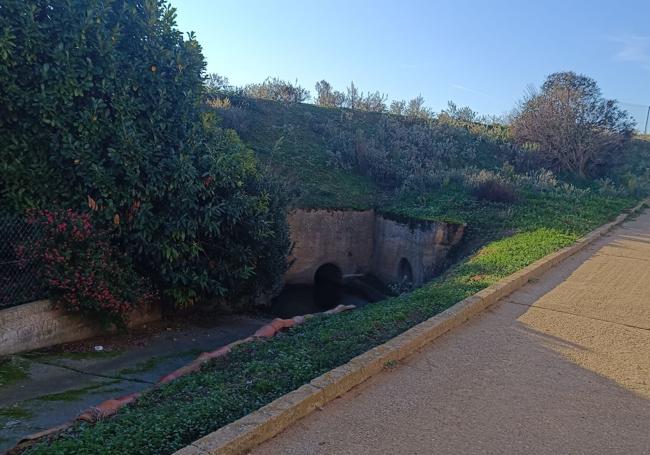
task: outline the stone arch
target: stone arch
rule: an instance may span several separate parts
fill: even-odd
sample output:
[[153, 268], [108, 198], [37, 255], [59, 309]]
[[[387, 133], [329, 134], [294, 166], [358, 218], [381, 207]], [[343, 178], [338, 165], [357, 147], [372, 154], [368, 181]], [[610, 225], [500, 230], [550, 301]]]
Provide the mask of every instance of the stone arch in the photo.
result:
[[335, 263], [325, 263], [316, 270], [314, 277], [314, 300], [316, 304], [322, 308], [333, 308], [340, 302], [343, 295], [343, 275], [341, 270]]
[[398, 264], [397, 270], [397, 274], [398, 282], [410, 283], [414, 282], [413, 272], [412, 267], [410, 263], [406, 258], [402, 257]]

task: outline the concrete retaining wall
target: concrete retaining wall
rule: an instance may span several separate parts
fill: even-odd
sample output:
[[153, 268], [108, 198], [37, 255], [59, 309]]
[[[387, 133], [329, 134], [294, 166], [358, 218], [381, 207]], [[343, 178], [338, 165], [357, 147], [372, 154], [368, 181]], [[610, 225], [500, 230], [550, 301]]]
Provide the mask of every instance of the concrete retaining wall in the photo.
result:
[[317, 269], [323, 264], [332, 263], [339, 267], [344, 275], [369, 272], [371, 265], [371, 255], [373, 248], [373, 230], [375, 215], [371, 210], [361, 211], [295, 210], [288, 215], [288, 219], [293, 245], [292, 255], [289, 259], [292, 263], [285, 276], [285, 283], [290, 284], [312, 284]]
[[[98, 325], [90, 324], [79, 317], [67, 314], [59, 309], [54, 309], [50, 300], [40, 300], [0, 311], [0, 356], [37, 349], [63, 343], [80, 340], [105, 333]], [[143, 308], [132, 315], [129, 322], [129, 327], [160, 319], [160, 308], [151, 306]]]
[[374, 244], [372, 272], [386, 282], [397, 282], [403, 279], [399, 272], [400, 262], [405, 259], [408, 263], [412, 272], [413, 283], [419, 286], [439, 273], [452, 246], [456, 244], [461, 240], [463, 233], [463, 225], [435, 222], [420, 222], [413, 226], [385, 218], [377, 215], [374, 227], [375, 246]]
[[464, 225], [439, 222], [420, 222], [409, 224], [389, 219], [372, 211], [310, 210], [295, 210], [289, 214], [288, 220], [294, 245], [291, 258], [292, 264], [285, 276], [286, 284], [312, 284], [318, 267], [330, 262], [339, 267], [344, 275], [366, 273], [373, 273], [388, 282], [400, 281], [402, 277], [398, 274], [400, 261], [406, 259], [412, 271], [414, 285], [419, 285], [435, 276], [440, 270], [451, 247], [462, 239]]

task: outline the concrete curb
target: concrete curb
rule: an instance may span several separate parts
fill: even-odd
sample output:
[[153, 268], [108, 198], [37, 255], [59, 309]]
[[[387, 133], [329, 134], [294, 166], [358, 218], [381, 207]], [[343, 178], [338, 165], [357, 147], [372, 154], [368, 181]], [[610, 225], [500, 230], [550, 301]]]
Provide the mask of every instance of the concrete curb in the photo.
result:
[[173, 455], [235, 455], [242, 454], [276, 435], [292, 424], [381, 371], [387, 363], [403, 359], [455, 327], [460, 325], [489, 306], [523, 286], [531, 280], [540, 276], [555, 265], [590, 245], [627, 219], [631, 214], [638, 213], [648, 201], [644, 201], [626, 213], [619, 215], [614, 221], [604, 225], [567, 247], [548, 255], [485, 289], [459, 302], [448, 309], [417, 325], [389, 341], [354, 358], [347, 363], [330, 371], [250, 414], [207, 435], [178, 451]]

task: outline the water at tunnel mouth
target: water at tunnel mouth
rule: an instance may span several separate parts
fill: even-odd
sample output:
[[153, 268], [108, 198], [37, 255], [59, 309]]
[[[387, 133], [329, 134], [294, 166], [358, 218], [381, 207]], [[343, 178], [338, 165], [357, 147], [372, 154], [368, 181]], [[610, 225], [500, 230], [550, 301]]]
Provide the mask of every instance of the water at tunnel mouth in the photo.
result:
[[321, 309], [326, 310], [334, 307], [340, 303], [344, 295], [343, 276], [339, 267], [332, 263], [328, 263], [319, 267], [314, 275], [313, 296], [314, 303]]
[[361, 275], [350, 278], [344, 278], [337, 266], [331, 264], [322, 265], [315, 275], [314, 284], [297, 284], [285, 286], [278, 296], [273, 299], [271, 305], [271, 313], [275, 316], [285, 318], [306, 314], [322, 312], [335, 307], [340, 304], [353, 305], [360, 307], [382, 300], [391, 294], [390, 289], [379, 279], [371, 275]]
[[351, 305], [361, 307], [371, 303], [369, 299], [349, 291], [344, 288], [334, 291], [328, 291], [319, 294], [314, 285], [287, 285], [282, 290], [279, 295], [272, 300], [270, 311], [275, 317], [288, 318], [294, 316], [321, 312], [335, 307], [340, 304]]

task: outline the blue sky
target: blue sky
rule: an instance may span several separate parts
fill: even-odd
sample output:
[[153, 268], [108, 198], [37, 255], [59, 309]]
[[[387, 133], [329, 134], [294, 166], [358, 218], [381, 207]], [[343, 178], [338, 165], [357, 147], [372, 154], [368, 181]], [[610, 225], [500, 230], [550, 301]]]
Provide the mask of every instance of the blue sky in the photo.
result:
[[645, 106], [650, 105], [650, 1], [598, 0], [531, 1], [335, 0], [170, 0], [178, 11], [178, 27], [184, 31], [195, 31], [204, 51], [209, 71], [228, 76], [231, 82], [238, 85], [260, 81], [269, 75], [295, 81], [312, 91], [316, 80], [325, 79], [341, 90], [352, 80], [364, 91], [380, 90], [393, 99], [423, 95], [429, 107], [439, 111], [450, 99], [484, 114], [501, 114], [511, 109], [529, 84], [539, 85], [548, 73], [570, 69], [586, 74], [597, 80], [605, 96], [640, 106], [624, 106], [637, 116], [645, 117]]

